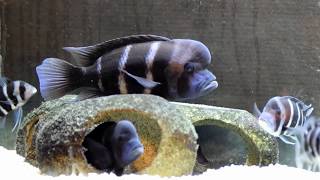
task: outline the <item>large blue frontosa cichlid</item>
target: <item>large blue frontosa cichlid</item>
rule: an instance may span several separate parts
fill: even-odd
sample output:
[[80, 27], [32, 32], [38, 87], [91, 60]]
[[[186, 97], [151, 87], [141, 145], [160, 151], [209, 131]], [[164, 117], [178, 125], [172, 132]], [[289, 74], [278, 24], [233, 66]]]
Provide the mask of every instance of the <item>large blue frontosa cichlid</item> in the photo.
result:
[[211, 55], [207, 47], [202, 43], [198, 41], [187, 39], [171, 39], [164, 37], [152, 35], [134, 35], [110, 40], [96, 45], [85, 47], [66, 47], [65, 50], [71, 53], [77, 63], [77, 66], [56, 58], [46, 58], [36, 69], [40, 84], [40, 89], [42, 97], [46, 100], [58, 98], [77, 89], [81, 89], [77, 99], [80, 100], [90, 98], [115, 94], [124, 94], [141, 93], [158, 95], [167, 99], [176, 100], [195, 98], [206, 94], [217, 88], [218, 84], [214, 75], [207, 68], [211, 61]]
[[114, 172], [117, 176], [122, 175], [124, 168], [140, 157], [144, 153], [144, 148], [141, 142], [136, 129], [134, 125], [128, 120], [122, 120], [118, 122], [107, 122], [99, 126], [93, 131], [87, 135], [82, 145], [85, 147], [85, 155], [89, 164], [90, 164], [97, 169], [108, 172]]

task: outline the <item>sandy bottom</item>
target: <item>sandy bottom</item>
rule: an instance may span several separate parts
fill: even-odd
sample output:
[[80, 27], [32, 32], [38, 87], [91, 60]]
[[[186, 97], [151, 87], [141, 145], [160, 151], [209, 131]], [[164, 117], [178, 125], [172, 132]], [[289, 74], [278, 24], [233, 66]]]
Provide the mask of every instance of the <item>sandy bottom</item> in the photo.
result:
[[201, 175], [195, 176], [171, 177], [162, 178], [158, 176], [138, 175], [126, 175], [118, 177], [113, 174], [99, 174], [79, 175], [51, 177], [52, 176], [41, 175], [38, 169], [25, 162], [24, 163], [24, 158], [16, 154], [16, 152], [12, 150], [8, 150], [0, 146], [0, 179], [13, 179], [17, 178], [22, 179], [43, 180], [47, 180], [51, 179], [58, 180], [66, 180], [66, 179], [70, 180], [75, 179], [73, 180], [89, 179], [100, 180], [123, 179], [137, 179], [141, 180], [158, 179], [212, 179], [216, 180], [219, 179], [253, 179], [257, 180], [257, 178], [261, 179], [261, 178], [270, 180], [275, 179], [285, 178], [286, 179], [293, 178], [295, 179], [300, 177], [307, 180], [316, 179], [320, 178], [320, 173], [312, 172], [283, 165], [271, 165], [267, 167], [245, 166], [237, 166], [233, 165], [214, 170], [209, 170]]

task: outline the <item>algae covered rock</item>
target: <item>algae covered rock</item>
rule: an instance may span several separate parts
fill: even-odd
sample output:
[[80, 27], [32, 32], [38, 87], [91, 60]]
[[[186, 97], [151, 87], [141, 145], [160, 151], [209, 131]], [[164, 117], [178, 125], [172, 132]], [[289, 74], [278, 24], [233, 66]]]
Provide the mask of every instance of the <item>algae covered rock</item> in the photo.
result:
[[[246, 111], [234, 109], [192, 104], [171, 102], [157, 96], [139, 94], [141, 95], [116, 95], [92, 99], [71, 103], [74, 96], [67, 96], [56, 100], [45, 102], [39, 107], [27, 115], [23, 125], [18, 132], [16, 149], [19, 154], [26, 157], [26, 161], [40, 168], [43, 173], [57, 175], [61, 174], [99, 172], [93, 167], [87, 163], [82, 145], [84, 138], [97, 127], [105, 122], [127, 119], [131, 120], [136, 127], [141, 140], [144, 146], [144, 154], [126, 169], [127, 173], [147, 174], [165, 176], [178, 176], [205, 171], [206, 169], [219, 166], [218, 161], [212, 161], [213, 166], [202, 166], [197, 160], [197, 154], [198, 146], [197, 141], [198, 135], [195, 129], [201, 126], [215, 126], [225, 128], [240, 136], [243, 140], [247, 150], [245, 154], [229, 151], [243, 157], [246, 165], [267, 165], [278, 162], [278, 145], [275, 139], [262, 130], [253, 116]], [[200, 144], [200, 147], [210, 151], [206, 146]], [[219, 154], [222, 159], [225, 154]]]
[[[263, 130], [259, 125], [255, 117], [251, 114], [246, 111], [242, 110], [210, 106], [193, 104], [181, 103], [172, 102], [171, 104], [175, 104], [178, 109], [183, 112], [190, 118], [195, 126], [209, 126], [213, 125], [219, 127], [228, 129], [239, 135], [243, 140], [246, 146], [247, 154], [245, 158], [246, 160], [245, 165], [257, 165], [262, 166], [277, 163], [279, 159], [279, 155], [278, 144], [275, 138], [270, 135]], [[204, 171], [209, 167], [203, 167], [198, 162], [194, 170], [199, 171]]]
[[17, 140], [17, 152], [21, 155], [25, 157], [27, 161], [36, 166], [44, 173], [56, 175], [61, 174], [97, 172], [94, 168], [87, 163], [82, 145], [85, 136], [98, 126], [104, 122], [126, 119], [131, 120], [136, 127], [141, 140], [144, 146], [145, 153], [129, 167], [127, 172], [133, 172], [143, 174], [150, 174], [164, 176], [177, 176], [191, 174], [196, 160], [197, 144], [197, 135], [190, 119], [178, 110], [175, 105], [171, 104], [163, 98], [151, 95], [116, 95], [112, 96], [96, 98], [74, 103], [68, 102], [72, 97], [68, 96], [60, 99], [46, 102], [26, 116], [23, 127], [19, 130]]

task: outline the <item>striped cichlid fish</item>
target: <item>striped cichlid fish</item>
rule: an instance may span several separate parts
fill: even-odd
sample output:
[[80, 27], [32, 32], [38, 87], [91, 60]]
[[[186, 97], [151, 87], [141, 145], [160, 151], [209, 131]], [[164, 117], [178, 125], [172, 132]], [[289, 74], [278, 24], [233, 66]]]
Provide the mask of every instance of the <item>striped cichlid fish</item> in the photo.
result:
[[18, 80], [13, 81], [9, 79], [4, 77], [0, 77], [0, 88], [1, 86], [0, 95], [0, 127], [4, 128], [6, 121], [7, 115], [11, 112], [14, 114], [13, 119], [15, 123], [14, 127], [13, 127], [12, 131], [18, 127], [20, 126], [22, 119], [23, 114], [22, 107], [37, 91], [37, 89], [33, 86], [26, 82]]
[[280, 138], [284, 142], [288, 144], [295, 144], [296, 140], [296, 137], [292, 135], [291, 131], [299, 127], [303, 126], [305, 121], [309, 117], [313, 110], [312, 104], [307, 105], [303, 102], [295, 97], [289, 96], [277, 96], [270, 99], [264, 107], [262, 112], [262, 114], [255, 103], [254, 109], [254, 113], [258, 118], [260, 126], [269, 133], [274, 136]]
[[207, 68], [211, 61], [211, 55], [207, 47], [202, 43], [198, 41], [187, 39], [171, 39], [164, 37], [152, 35], [134, 35], [132, 36], [122, 37], [91, 46], [85, 47], [65, 47], [64, 50], [69, 51], [77, 63], [77, 67], [63, 60], [52, 58], [45, 59], [36, 69], [40, 84], [40, 90], [42, 97], [46, 100], [58, 98], [77, 89], [81, 90], [76, 100], [81, 100], [90, 98], [115, 94], [125, 94], [140, 93], [157, 95], [167, 99], [176, 100], [195, 98], [206, 94], [217, 88], [218, 84], [214, 75]]
[[304, 126], [297, 129], [293, 132], [297, 137], [297, 141], [295, 151], [295, 156], [296, 164], [298, 168], [303, 168], [314, 171], [320, 171], [320, 119], [313, 116], [309, 118], [308, 118]]

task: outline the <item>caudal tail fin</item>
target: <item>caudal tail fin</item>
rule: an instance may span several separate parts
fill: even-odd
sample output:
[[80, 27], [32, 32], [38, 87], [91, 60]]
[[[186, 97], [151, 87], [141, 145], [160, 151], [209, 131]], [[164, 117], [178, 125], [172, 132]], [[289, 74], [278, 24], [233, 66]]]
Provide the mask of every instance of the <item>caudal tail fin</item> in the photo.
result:
[[36, 71], [39, 79], [41, 96], [46, 100], [49, 100], [61, 97], [66, 94], [78, 88], [80, 84], [81, 80], [83, 74], [81, 68], [75, 66], [63, 60], [55, 58], [46, 58], [42, 63], [42, 64], [36, 67]]

